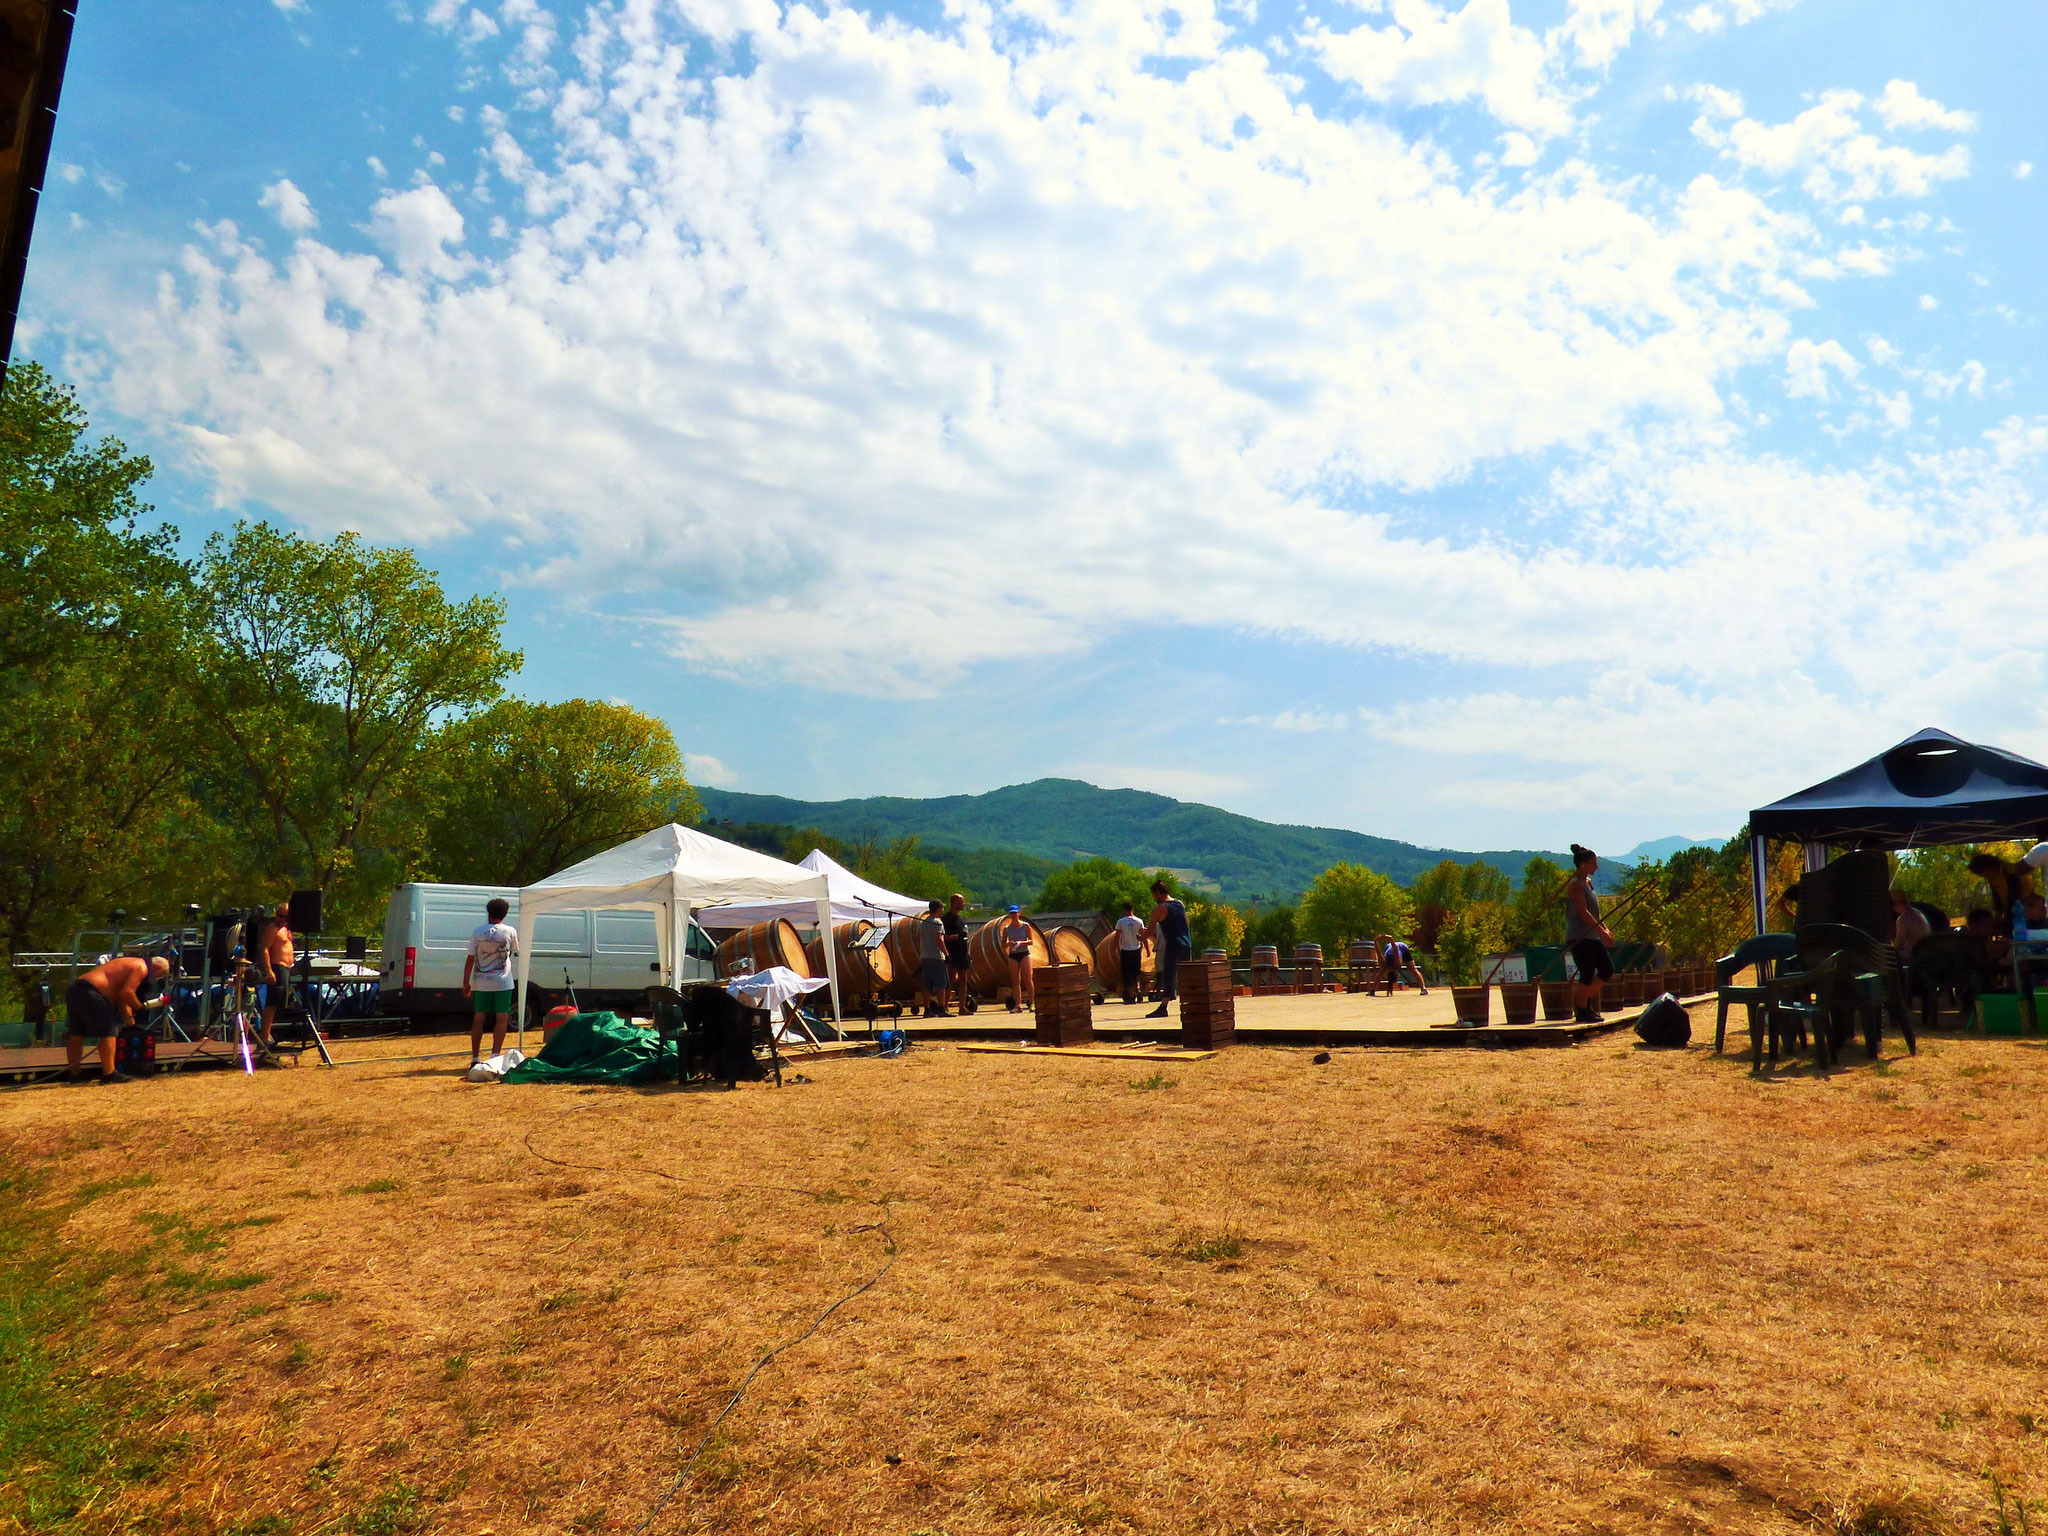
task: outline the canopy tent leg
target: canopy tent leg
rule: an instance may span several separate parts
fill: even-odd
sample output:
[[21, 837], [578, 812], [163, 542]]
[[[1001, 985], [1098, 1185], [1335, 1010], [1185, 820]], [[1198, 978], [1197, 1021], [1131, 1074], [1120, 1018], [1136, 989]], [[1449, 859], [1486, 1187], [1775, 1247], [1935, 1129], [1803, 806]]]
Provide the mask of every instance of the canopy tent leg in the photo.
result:
[[515, 993], [515, 1006], [517, 1017], [518, 1040], [517, 1047], [524, 1055], [524, 1022], [526, 1015], [525, 1006], [530, 963], [528, 951], [529, 943], [527, 936], [523, 935], [518, 946], [517, 969], [517, 983]]
[[1756, 935], [1761, 937], [1767, 930], [1767, 838], [1754, 834], [1751, 839], [1753, 902]]
[[844, 1034], [836, 956], [836, 938], [832, 925], [832, 905], [829, 895], [819, 899], [817, 904], [822, 941], [821, 947], [825, 960], [832, 1002], [835, 1028], [842, 1039]]

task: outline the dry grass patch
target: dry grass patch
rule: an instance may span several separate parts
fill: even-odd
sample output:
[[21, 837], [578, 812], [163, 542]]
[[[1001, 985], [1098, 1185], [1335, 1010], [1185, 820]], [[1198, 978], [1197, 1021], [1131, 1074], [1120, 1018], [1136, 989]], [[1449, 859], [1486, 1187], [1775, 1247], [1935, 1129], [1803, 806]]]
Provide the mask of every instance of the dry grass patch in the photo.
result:
[[903, 1059], [820, 1062], [802, 1089], [695, 1092], [473, 1087], [421, 1063], [158, 1082], [116, 1094], [29, 1092], [6, 1099], [0, 1154], [61, 1193], [101, 1185], [63, 1228], [82, 1252], [150, 1235], [165, 1261], [110, 1282], [95, 1320], [98, 1368], [205, 1386], [212, 1408], [166, 1424], [194, 1449], [166, 1474], [192, 1532], [274, 1518], [278, 1530], [634, 1531], [759, 1357], [895, 1258], [886, 1278], [761, 1372], [655, 1530], [864, 1533], [1635, 1531], [1913, 1533], [1996, 1531], [1995, 1475], [2014, 1531], [2048, 1488], [2048, 1214], [2039, 1200], [2048, 1058], [2026, 1042], [1937, 1040], [1913, 1060], [1756, 1078], [1735, 1058], [1639, 1051], [1614, 1038], [1567, 1051], [1396, 1053], [1235, 1049], [1150, 1089], [1123, 1062], [918, 1051]]

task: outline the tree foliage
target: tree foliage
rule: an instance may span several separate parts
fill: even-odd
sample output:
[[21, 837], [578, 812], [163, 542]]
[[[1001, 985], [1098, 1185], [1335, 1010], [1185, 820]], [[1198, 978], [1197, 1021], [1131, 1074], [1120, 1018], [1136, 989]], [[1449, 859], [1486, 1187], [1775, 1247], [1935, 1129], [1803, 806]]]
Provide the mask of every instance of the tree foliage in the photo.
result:
[[1566, 923], [1566, 905], [1561, 890], [1569, 873], [1555, 862], [1539, 855], [1531, 858], [1525, 865], [1521, 885], [1509, 907], [1509, 938], [1519, 943], [1556, 945], [1563, 942]]
[[1260, 945], [1274, 945], [1282, 957], [1291, 956], [1300, 938], [1297, 922], [1297, 908], [1291, 905], [1281, 905], [1261, 914], [1248, 922], [1242, 941], [1242, 953], [1249, 955], [1253, 948]]
[[1414, 911], [1411, 899], [1392, 879], [1359, 865], [1340, 862], [1329, 867], [1317, 878], [1299, 904], [1298, 921], [1303, 938], [1323, 945], [1326, 958], [1341, 955], [1351, 941], [1372, 938], [1381, 933], [1398, 934], [1407, 932]]
[[425, 865], [439, 880], [525, 885], [670, 821], [693, 824], [701, 813], [672, 736], [664, 723], [623, 705], [578, 699], [552, 704], [507, 699], [447, 727], [436, 738], [419, 798], [428, 806]]
[[494, 702], [522, 658], [499, 643], [505, 610], [501, 599], [479, 597], [452, 603], [411, 550], [369, 547], [349, 532], [324, 545], [256, 522], [210, 538], [194, 573], [195, 641], [184, 679], [210, 745], [215, 775], [242, 787], [267, 825], [268, 878], [280, 883], [339, 892], [345, 906], [359, 904], [397, 872], [365, 861], [382, 813], [408, 791], [438, 718]]
[[1154, 878], [1164, 879], [1177, 895], [1179, 884], [1169, 873], [1154, 877], [1128, 864], [1104, 856], [1079, 860], [1047, 877], [1033, 906], [1034, 910], [1052, 912], [1095, 911], [1112, 920], [1121, 915], [1123, 903], [1130, 902], [1141, 917], [1150, 911], [1154, 903], [1149, 888]]

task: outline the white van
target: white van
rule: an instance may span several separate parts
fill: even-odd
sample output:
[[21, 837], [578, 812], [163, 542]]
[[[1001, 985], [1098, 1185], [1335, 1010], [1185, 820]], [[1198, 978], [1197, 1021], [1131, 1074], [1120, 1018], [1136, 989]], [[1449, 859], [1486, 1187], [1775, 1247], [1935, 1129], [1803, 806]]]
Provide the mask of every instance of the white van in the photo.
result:
[[[378, 1006], [386, 1015], [467, 1017], [471, 1007], [460, 993], [468, 942], [476, 927], [486, 921], [486, 903], [502, 896], [530, 957], [528, 1005], [539, 1014], [568, 999], [570, 985], [583, 1008], [626, 1012], [644, 1006], [644, 988], [662, 980], [657, 942], [657, 913], [650, 909], [581, 909], [543, 913], [530, 931], [520, 924], [518, 889], [451, 884], [410, 883], [397, 888], [389, 902], [384, 931]], [[715, 979], [715, 945], [693, 920], [688, 926], [683, 970], [685, 983]]]

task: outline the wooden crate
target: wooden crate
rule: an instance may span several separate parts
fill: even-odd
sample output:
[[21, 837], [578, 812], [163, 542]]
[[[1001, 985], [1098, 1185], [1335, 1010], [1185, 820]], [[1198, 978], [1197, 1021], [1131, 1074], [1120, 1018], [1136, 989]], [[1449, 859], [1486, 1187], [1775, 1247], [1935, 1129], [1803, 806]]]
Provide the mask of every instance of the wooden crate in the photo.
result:
[[1234, 1043], [1234, 992], [1227, 960], [1184, 961], [1179, 970], [1179, 1006], [1183, 1046], [1211, 1051]]
[[1091, 1044], [1095, 1039], [1092, 1023], [1092, 966], [1070, 963], [1034, 968], [1033, 977], [1036, 1040], [1042, 1045], [1071, 1046]]

